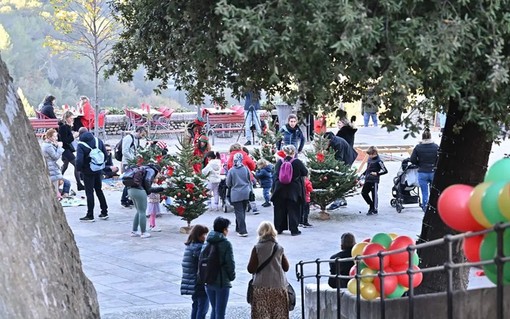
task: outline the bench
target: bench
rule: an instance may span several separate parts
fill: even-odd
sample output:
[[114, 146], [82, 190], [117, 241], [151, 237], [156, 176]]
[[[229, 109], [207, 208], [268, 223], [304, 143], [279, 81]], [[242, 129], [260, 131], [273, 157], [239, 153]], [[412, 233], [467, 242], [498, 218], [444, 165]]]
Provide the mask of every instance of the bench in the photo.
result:
[[[410, 156], [414, 148], [414, 145], [375, 145], [377, 148], [379, 154], [392, 154], [397, 153], [401, 154], [406, 153]], [[354, 147], [358, 154], [358, 158], [363, 158], [357, 171], [357, 173], [362, 172], [365, 164], [367, 163], [369, 156], [365, 153], [370, 146], [356, 146]]]
[[45, 119], [31, 118], [29, 120], [34, 130], [35, 135], [38, 137], [42, 137], [48, 129], [53, 128], [58, 129], [59, 125], [58, 124], [58, 120], [56, 119]]
[[[214, 139], [217, 133], [221, 132], [223, 133], [240, 132], [245, 130], [244, 126], [245, 122], [244, 113], [240, 114], [232, 113], [234, 114], [215, 114], [209, 113], [206, 117], [206, 132], [207, 136], [211, 136], [212, 140], [212, 144], [214, 145]], [[263, 112], [259, 114], [260, 120], [266, 120], [269, 116], [268, 112]]]

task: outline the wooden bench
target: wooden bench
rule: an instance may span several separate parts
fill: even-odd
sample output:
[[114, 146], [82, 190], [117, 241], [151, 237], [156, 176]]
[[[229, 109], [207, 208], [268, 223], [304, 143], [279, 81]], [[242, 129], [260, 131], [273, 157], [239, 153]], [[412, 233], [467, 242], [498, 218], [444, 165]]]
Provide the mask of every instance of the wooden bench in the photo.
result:
[[[224, 132], [222, 133], [235, 132], [240, 132], [245, 130], [244, 125], [245, 121], [244, 114], [207, 114], [206, 119], [206, 132], [208, 137], [209, 135], [212, 139], [212, 144], [214, 144], [214, 139], [217, 133]], [[264, 112], [259, 114], [260, 120], [266, 120], [269, 116], [269, 112]]]
[[[414, 148], [414, 145], [375, 145], [377, 148], [379, 154], [390, 154], [399, 153], [401, 154], [406, 153], [410, 156]], [[363, 158], [357, 171], [357, 173], [362, 172], [365, 164], [367, 163], [369, 157], [366, 151], [371, 146], [357, 146], [353, 146], [358, 153], [358, 158]]]
[[34, 130], [35, 136], [39, 137], [43, 136], [48, 129], [53, 128], [58, 129], [59, 125], [58, 124], [58, 120], [56, 119], [46, 119], [30, 118], [29, 120]]

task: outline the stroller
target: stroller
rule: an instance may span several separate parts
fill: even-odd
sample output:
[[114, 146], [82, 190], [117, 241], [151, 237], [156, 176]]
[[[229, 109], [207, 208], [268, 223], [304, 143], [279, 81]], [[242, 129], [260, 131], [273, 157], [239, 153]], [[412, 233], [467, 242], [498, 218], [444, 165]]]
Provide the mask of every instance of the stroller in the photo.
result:
[[219, 196], [221, 200], [222, 205], [221, 206], [224, 213], [227, 213], [233, 209], [231, 204], [230, 201], [229, 190], [226, 184], [226, 179], [222, 179], [219, 184], [218, 189]]
[[390, 203], [392, 207], [396, 208], [398, 214], [401, 212], [404, 204], [419, 204], [421, 207], [420, 195], [418, 181], [418, 167], [410, 162], [409, 158], [402, 160], [401, 167], [398, 172], [396, 177], [393, 179], [394, 185], [392, 188], [392, 193], [393, 199], [391, 199]]

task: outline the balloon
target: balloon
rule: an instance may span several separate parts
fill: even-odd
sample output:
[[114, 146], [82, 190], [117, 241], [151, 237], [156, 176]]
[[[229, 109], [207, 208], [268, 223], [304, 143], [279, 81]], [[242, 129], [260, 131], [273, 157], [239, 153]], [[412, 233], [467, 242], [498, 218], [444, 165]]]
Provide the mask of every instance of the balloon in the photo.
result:
[[362, 255], [363, 249], [369, 244], [365, 242], [361, 242], [354, 245], [351, 251], [351, 256], [354, 257], [361, 255]]
[[420, 259], [417, 253], [418, 252], [414, 252], [413, 256], [412, 257], [412, 265], [417, 266], [420, 264]]
[[493, 225], [499, 222], [506, 222], [508, 219], [501, 214], [498, 203], [498, 199], [500, 194], [507, 182], [494, 182], [487, 188], [482, 198], [481, 205], [482, 203], [482, 210], [485, 216], [489, 222]]
[[393, 241], [397, 236], [398, 238], [398, 234], [394, 233], [388, 233], [388, 234], [392, 239]]
[[354, 276], [357, 274], [357, 269], [356, 265], [354, 265], [350, 268], [349, 275], [349, 276], [353, 277]]
[[468, 261], [473, 262], [479, 262], [480, 260], [480, 246], [482, 241], [484, 237], [483, 235], [479, 235], [471, 237], [466, 237], [463, 242], [463, 250], [466, 257]]
[[[408, 274], [407, 273], [405, 274], [397, 275], [398, 284], [405, 288], [409, 288], [410, 279]], [[415, 288], [420, 285], [423, 280], [423, 273], [420, 272], [418, 273], [413, 274], [413, 287], [416, 287]], [[393, 268], [395, 272], [407, 271], [408, 269], [408, 265], [400, 265]], [[417, 271], [421, 269], [417, 266], [412, 266], [412, 270]]]
[[365, 238], [362, 242], [370, 243], [371, 239], [372, 238]]
[[497, 161], [491, 166], [487, 172], [485, 177], [484, 182], [491, 182], [506, 181], [506, 182], [510, 181], [510, 158], [504, 158]]
[[[363, 255], [370, 255], [378, 253], [380, 251], [386, 251], [384, 247], [381, 245], [377, 243], [370, 243], [365, 247], [363, 251]], [[365, 258], [364, 261], [369, 268], [379, 270], [380, 266], [379, 257], [376, 256], [374, 257]], [[387, 256], [383, 258], [383, 269], [389, 264], [389, 260], [388, 256]]]
[[394, 298], [398, 298], [402, 296], [406, 291], [406, 290], [403, 286], [399, 285], [398, 284], [394, 292], [386, 296], [386, 298], [392, 299]]
[[390, 245], [392, 241], [392, 239], [388, 234], [384, 233], [379, 233], [375, 235], [372, 238], [371, 242], [373, 243], [377, 243], [381, 244], [384, 248], [389, 248]]
[[[390, 246], [388, 250], [390, 251], [404, 248], [410, 245], [414, 245], [416, 243], [415, 242], [411, 237], [407, 236], [398, 236], [398, 237], [394, 239]], [[407, 251], [399, 253], [389, 255], [390, 261], [390, 265], [397, 265], [404, 264], [408, 263], [409, 259], [409, 255]]]
[[471, 214], [468, 204], [470, 196], [474, 188], [468, 185], [456, 184], [448, 187], [443, 191], [438, 200], [438, 208], [439, 214], [444, 223], [453, 229], [461, 232], [482, 230], [486, 228], [477, 222]]
[[510, 220], [510, 183], [508, 183], [502, 188], [498, 197], [498, 204], [501, 214], [509, 220]]
[[[480, 260], [493, 260], [497, 255], [497, 236], [496, 232], [491, 232], [486, 234], [480, 246]], [[506, 257], [510, 256], [510, 245], [505, 243], [510, 243], [510, 229], [506, 229], [503, 234], [503, 241], [505, 244], [503, 248], [503, 255]], [[497, 269], [496, 265], [492, 264], [490, 265], [484, 265], [484, 270], [486, 273], [488, 278], [495, 283], [497, 282], [492, 279], [496, 279]], [[503, 276], [505, 282], [510, 282], [510, 262], [506, 262], [503, 267]]]
[[[385, 276], [383, 280], [384, 290], [384, 295], [386, 296], [394, 292], [398, 284], [398, 281], [397, 276], [393, 275], [388, 275], [390, 276]], [[374, 280], [374, 285], [377, 291], [381, 293], [381, 278], [379, 277], [375, 277]], [[384, 273], [391, 273], [395, 271], [391, 268], [391, 267], [387, 267], [384, 269]]]
[[[376, 271], [369, 268], [363, 268], [365, 269], [361, 270], [360, 274], [364, 276], [367, 275], [372, 275], [376, 274]], [[360, 279], [364, 282], [369, 283], [373, 282], [375, 277], [364, 277]]]
[[482, 209], [482, 198], [485, 193], [486, 189], [493, 183], [481, 183], [476, 186], [471, 193], [470, 198], [468, 203], [469, 209], [473, 218], [480, 224], [486, 228], [488, 228], [492, 226], [488, 219], [485, 216]]
[[[495, 265], [485, 265], [483, 266], [484, 272], [487, 277], [492, 283], [497, 284], [497, 269]], [[510, 278], [505, 278], [507, 277], [503, 276], [503, 283], [505, 284], [509, 284], [510, 282]], [[504, 274], [506, 271], [506, 267], [504, 267]], [[507, 262], [505, 265], [508, 264]]]
[[[355, 295], [357, 294], [357, 285], [356, 280], [357, 279], [353, 278], [349, 280], [347, 285], [348, 291]], [[362, 282], [360, 282], [360, 288], [362, 289], [364, 285], [364, 283]]]
[[378, 293], [373, 283], [364, 283], [363, 287], [361, 289], [361, 295], [364, 299], [369, 300], [371, 300], [377, 298], [378, 294]]

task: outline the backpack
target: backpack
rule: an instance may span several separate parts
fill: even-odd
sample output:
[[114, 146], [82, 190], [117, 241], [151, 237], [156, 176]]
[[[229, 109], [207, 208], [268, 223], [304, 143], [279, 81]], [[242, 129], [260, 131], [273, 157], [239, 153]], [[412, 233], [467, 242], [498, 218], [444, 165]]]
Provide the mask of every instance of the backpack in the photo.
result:
[[[123, 154], [122, 151], [122, 144], [123, 138], [121, 138], [121, 140], [115, 145], [114, 150], [114, 158], [118, 161], [122, 161]], [[130, 147], [133, 147], [134, 145], [134, 138], [132, 134], [127, 134], [130, 135], [132, 138], [132, 142]]]
[[99, 142], [97, 138], [95, 138], [95, 148], [91, 148], [87, 143], [83, 142], [78, 142], [81, 144], [90, 149], [90, 151], [89, 156], [91, 160], [90, 163], [90, 169], [95, 172], [99, 171], [105, 168], [105, 156], [103, 152], [99, 149]]
[[218, 245], [209, 243], [205, 247], [201, 252], [199, 257], [198, 268], [198, 282], [202, 284], [213, 284], [216, 280], [221, 270], [221, 266], [219, 250]]
[[123, 173], [122, 178], [122, 182], [125, 186], [130, 187], [140, 187], [143, 185], [143, 181], [145, 176], [145, 172], [146, 172], [144, 167], [130, 167]]
[[293, 170], [292, 163], [294, 160], [294, 158], [287, 162], [284, 158], [282, 164], [280, 168], [278, 179], [281, 184], [290, 184], [293, 178]]

